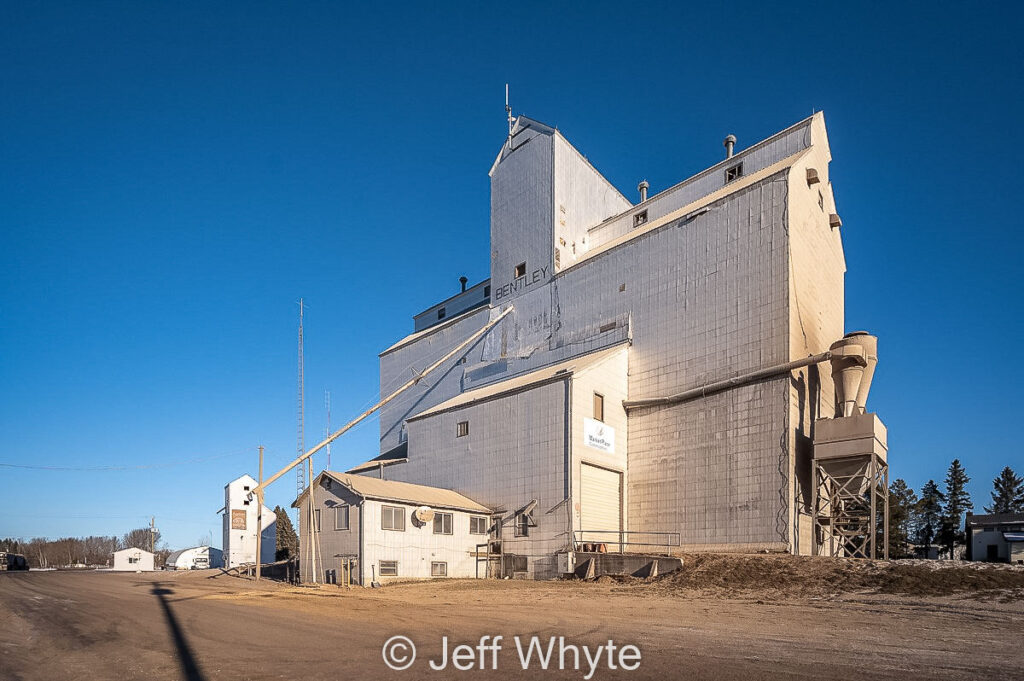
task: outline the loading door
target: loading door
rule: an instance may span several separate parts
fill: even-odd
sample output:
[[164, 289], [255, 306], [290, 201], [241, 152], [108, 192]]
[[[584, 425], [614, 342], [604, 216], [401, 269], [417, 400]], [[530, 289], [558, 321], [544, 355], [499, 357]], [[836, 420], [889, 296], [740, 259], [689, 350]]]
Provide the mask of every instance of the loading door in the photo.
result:
[[622, 509], [622, 473], [583, 463], [581, 470], [581, 527], [581, 542], [605, 544], [608, 551], [621, 551]]

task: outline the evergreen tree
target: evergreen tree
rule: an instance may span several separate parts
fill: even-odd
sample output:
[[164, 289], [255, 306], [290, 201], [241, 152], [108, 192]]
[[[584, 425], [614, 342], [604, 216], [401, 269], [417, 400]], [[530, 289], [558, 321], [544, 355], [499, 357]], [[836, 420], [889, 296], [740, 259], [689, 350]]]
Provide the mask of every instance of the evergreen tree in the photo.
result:
[[993, 480], [992, 506], [985, 507], [985, 511], [992, 514], [1005, 513], [1024, 513], [1024, 479], [1016, 475], [1012, 469], [1007, 466], [1002, 471], [998, 477]]
[[953, 559], [956, 542], [964, 542], [963, 517], [966, 512], [973, 510], [973, 505], [969, 494], [965, 487], [970, 480], [958, 459], [954, 459], [947, 472], [945, 483], [945, 501], [942, 533], [944, 542], [948, 549], [950, 558]]
[[279, 506], [275, 506], [274, 511], [277, 519], [276, 524], [276, 545], [275, 560], [283, 560], [298, 556], [298, 536], [286, 511]]
[[917, 509], [919, 501], [916, 494], [906, 483], [903, 479], [897, 479], [891, 483], [889, 490], [889, 541], [888, 548], [889, 556], [893, 558], [905, 557], [909, 555], [909, 547], [916, 524]]
[[924, 545], [927, 553], [940, 530], [945, 496], [933, 480], [929, 480], [922, 488], [917, 510], [918, 522], [917, 542]]

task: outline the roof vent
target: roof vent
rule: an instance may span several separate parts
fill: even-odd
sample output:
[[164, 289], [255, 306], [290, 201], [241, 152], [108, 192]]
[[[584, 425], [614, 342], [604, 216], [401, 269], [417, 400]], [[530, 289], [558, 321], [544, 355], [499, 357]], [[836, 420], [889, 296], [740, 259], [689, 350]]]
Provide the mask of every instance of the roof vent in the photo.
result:
[[645, 179], [638, 184], [638, 189], [640, 196], [640, 204], [647, 200], [647, 193], [649, 186], [649, 184]]
[[459, 279], [461, 286], [461, 292], [465, 292], [467, 288], [468, 278], [464, 276], [463, 276]]
[[725, 139], [723, 143], [726, 150], [726, 158], [732, 158], [734, 153], [734, 146], [736, 142], [736, 137], [730, 133]]

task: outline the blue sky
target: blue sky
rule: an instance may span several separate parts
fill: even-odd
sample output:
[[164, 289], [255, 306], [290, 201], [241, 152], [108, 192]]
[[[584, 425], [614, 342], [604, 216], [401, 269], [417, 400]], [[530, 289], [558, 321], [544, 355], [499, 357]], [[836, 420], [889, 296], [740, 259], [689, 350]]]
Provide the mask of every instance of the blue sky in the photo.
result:
[[[317, 3], [51, 3], [9, 4], [0, 30], [0, 463], [71, 467], [153, 465], [216, 457], [193, 465], [100, 472], [0, 468], [0, 536], [119, 534], [155, 516], [171, 547], [188, 545], [209, 534], [219, 546], [223, 484], [243, 472], [255, 472], [256, 445], [265, 444], [269, 471], [295, 455], [296, 301], [306, 299], [307, 443], [325, 427], [324, 390], [330, 390], [336, 426], [377, 396], [377, 353], [411, 330], [411, 315], [456, 291], [460, 274], [477, 281], [488, 276], [488, 169], [504, 137], [503, 87], [510, 81], [514, 110], [557, 126], [628, 197], [644, 177], [656, 193], [720, 159], [724, 134], [736, 133], [741, 148], [824, 109], [833, 153], [831, 173], [843, 222], [847, 262], [847, 329], [870, 329], [880, 336], [880, 363], [870, 403], [890, 428], [891, 473], [917, 488], [929, 478], [941, 479], [954, 456], [965, 462], [977, 508], [987, 503], [991, 480], [1005, 464], [1024, 472], [1015, 403], [1024, 376], [1013, 350], [1022, 330], [1017, 293], [1024, 226], [1018, 204], [1022, 129], [1022, 9], [1016, 4], [778, 6], [737, 2], [710, 11], [658, 3], [577, 6], [543, 3], [382, 5]], [[371, 420], [335, 444], [332, 467], [343, 468], [377, 453], [377, 423]], [[268, 505], [289, 503], [295, 494], [291, 474], [269, 490]]]

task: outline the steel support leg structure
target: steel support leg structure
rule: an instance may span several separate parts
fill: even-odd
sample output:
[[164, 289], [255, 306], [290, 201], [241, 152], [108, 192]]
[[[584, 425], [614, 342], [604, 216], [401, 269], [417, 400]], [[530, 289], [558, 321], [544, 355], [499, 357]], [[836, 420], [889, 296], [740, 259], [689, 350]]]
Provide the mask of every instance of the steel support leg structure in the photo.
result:
[[813, 489], [814, 555], [876, 559], [888, 557], [888, 470], [886, 461], [877, 455], [860, 455], [846, 458], [816, 459], [813, 465], [814, 473]]

